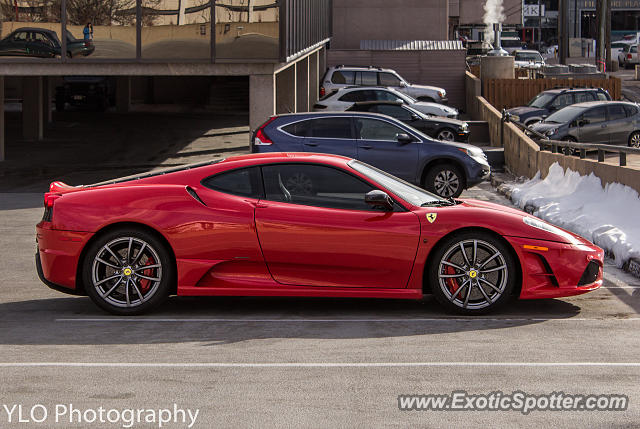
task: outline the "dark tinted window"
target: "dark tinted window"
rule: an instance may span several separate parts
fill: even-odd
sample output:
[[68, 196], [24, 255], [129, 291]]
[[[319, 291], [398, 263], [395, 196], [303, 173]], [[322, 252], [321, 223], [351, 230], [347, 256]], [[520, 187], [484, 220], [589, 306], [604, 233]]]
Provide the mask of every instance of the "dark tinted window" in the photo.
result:
[[624, 104], [624, 108], [627, 116], [632, 116], [636, 114], [637, 114], [638, 110], [635, 106], [625, 105]]
[[345, 139], [352, 139], [351, 121], [349, 117], [335, 117], [333, 118], [329, 118], [313, 119], [308, 121], [309, 127], [307, 134], [308, 137]]
[[404, 101], [399, 98], [399, 97], [392, 93], [388, 91], [380, 90], [376, 90], [372, 92], [375, 94], [375, 100], [384, 101]]
[[263, 173], [266, 197], [267, 200], [320, 207], [355, 210], [372, 210], [364, 201], [365, 194], [374, 188], [357, 178], [337, 169], [320, 165], [302, 164], [275, 164], [263, 167]]
[[358, 72], [358, 75], [356, 83], [365, 86], [376, 86], [377, 84], [377, 73], [375, 72]]
[[574, 93], [574, 97], [575, 103], [579, 103], [591, 101], [594, 101], [593, 93], [584, 91], [580, 91], [582, 92], [578, 92]]
[[394, 74], [386, 72], [382, 72], [384, 73], [379, 73], [379, 84], [383, 86], [394, 86], [392, 87], [400, 86], [400, 79], [396, 76]]
[[331, 81], [336, 84], [346, 84], [353, 85], [355, 81], [355, 72], [351, 71], [334, 71]]
[[397, 134], [407, 133], [406, 131], [386, 121], [375, 119], [368, 119], [356, 118], [356, 127], [359, 132], [360, 139], [365, 140], [375, 140], [396, 141]]
[[367, 101], [366, 98], [366, 93], [371, 91], [352, 91], [345, 94], [339, 98], [339, 101], [355, 102], [362, 101]]
[[617, 104], [615, 105], [611, 105], [607, 106], [609, 118], [609, 120], [617, 120], [626, 118], [627, 114], [626, 113], [623, 105]]
[[593, 108], [588, 110], [583, 114], [582, 119], [587, 120], [589, 124], [597, 123], [602, 122], [606, 120], [605, 106]]
[[260, 198], [260, 184], [259, 171], [257, 167], [238, 169], [216, 175], [208, 178], [202, 181], [203, 185], [213, 190], [230, 194], [235, 195], [254, 198]]
[[309, 121], [300, 121], [302, 122], [297, 122], [283, 127], [282, 129], [286, 132], [292, 135], [299, 137], [307, 137], [309, 134]]
[[25, 41], [27, 38], [27, 33], [25, 32], [19, 32], [15, 34], [14, 39], [16, 41]]
[[374, 108], [370, 110], [372, 112], [384, 114], [395, 118], [403, 121], [407, 121], [411, 120], [412, 116], [410, 112], [400, 106], [394, 105], [388, 105], [382, 104], [380, 105], [373, 105]]
[[556, 97], [552, 104], [553, 108], [554, 107], [558, 110], [568, 105], [574, 104], [573, 103], [573, 94], [569, 93], [565, 94], [562, 94]]

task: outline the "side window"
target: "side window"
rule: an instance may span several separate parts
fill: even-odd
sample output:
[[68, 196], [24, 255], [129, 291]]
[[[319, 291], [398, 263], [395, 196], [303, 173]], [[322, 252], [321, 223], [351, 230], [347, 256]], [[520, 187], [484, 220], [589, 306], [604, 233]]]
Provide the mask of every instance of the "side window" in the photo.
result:
[[221, 173], [217, 175], [207, 178], [202, 181], [202, 185], [213, 190], [229, 194], [245, 197], [260, 198], [260, 180], [258, 167], [251, 167], [249, 168], [244, 168]]
[[600, 101], [608, 101], [609, 99], [605, 93], [599, 92], [597, 94], [597, 100]]
[[355, 81], [355, 72], [351, 71], [334, 71], [331, 79], [332, 83], [339, 84], [344, 84], [353, 85]]
[[624, 105], [624, 107], [626, 114], [628, 117], [636, 115], [638, 113], [638, 109], [634, 106], [626, 105]]
[[309, 129], [307, 133], [308, 137], [341, 139], [353, 139], [351, 124], [351, 119], [348, 117], [335, 117], [333, 118], [327, 118], [315, 119], [308, 121], [309, 125]]
[[356, 83], [357, 85], [368, 86], [376, 86], [377, 84], [377, 73], [375, 72], [358, 72], [357, 75]]
[[262, 167], [265, 187], [266, 200], [328, 208], [354, 210], [372, 210], [364, 201], [364, 195], [375, 188], [347, 173], [334, 168], [311, 164], [274, 164]]
[[610, 121], [622, 119], [625, 119], [627, 116], [623, 105], [617, 104], [613, 104], [615, 105], [611, 105], [607, 106], [609, 118]]
[[562, 94], [556, 97], [554, 101], [552, 102], [552, 106], [556, 108], [556, 110], [562, 109], [565, 106], [573, 104], [573, 94], [568, 93], [566, 94]]
[[27, 38], [27, 33], [25, 32], [19, 32], [15, 34], [14, 39], [16, 41], [25, 41]]
[[400, 86], [400, 80], [398, 77], [391, 73], [386, 72], [382, 72], [378, 74], [379, 80], [379, 84], [383, 86], [390, 86], [395, 87]]
[[403, 101], [398, 97], [394, 94], [388, 91], [380, 90], [377, 90], [373, 91], [375, 94], [375, 100], [386, 101]]
[[635, 45], [630, 48], [630, 53], [637, 53], [637, 45]]
[[376, 106], [376, 112], [390, 116], [402, 121], [407, 121], [411, 120], [411, 113], [403, 108], [399, 106], [393, 105], [386, 105], [382, 104]]
[[339, 101], [351, 102], [366, 101], [366, 99], [364, 96], [365, 91], [352, 91], [345, 94], [341, 97], [340, 96]]
[[591, 101], [594, 101], [593, 94], [594, 93], [588, 92], [577, 92], [573, 94], [575, 98], [575, 103], [579, 103]]
[[593, 109], [588, 110], [583, 114], [582, 118], [588, 121], [589, 124], [592, 124], [602, 122], [606, 120], [606, 116], [605, 107], [601, 106], [602, 107], [591, 108]]
[[408, 133], [406, 131], [392, 124], [382, 120], [376, 119], [362, 119], [358, 118], [356, 121], [356, 127], [359, 132], [360, 139], [365, 140], [373, 140], [396, 141], [396, 135], [399, 134]]
[[302, 122], [297, 122], [286, 126], [282, 128], [282, 130], [294, 136], [299, 137], [307, 137], [309, 134], [309, 121], [300, 121]]

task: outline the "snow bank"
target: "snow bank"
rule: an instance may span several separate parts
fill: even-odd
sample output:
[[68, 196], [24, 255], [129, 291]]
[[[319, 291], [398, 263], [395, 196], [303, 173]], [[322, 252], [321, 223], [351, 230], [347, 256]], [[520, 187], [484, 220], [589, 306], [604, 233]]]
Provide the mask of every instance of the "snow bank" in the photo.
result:
[[634, 189], [617, 183], [607, 184], [603, 189], [600, 179], [593, 174], [583, 176], [569, 169], [565, 171], [557, 162], [550, 167], [548, 176], [542, 181], [539, 173], [532, 179], [522, 184], [512, 184], [512, 201], [522, 209], [528, 206], [533, 207], [533, 214], [549, 222], [583, 236], [614, 255], [616, 264], [620, 267], [630, 258], [640, 258], [640, 197]]

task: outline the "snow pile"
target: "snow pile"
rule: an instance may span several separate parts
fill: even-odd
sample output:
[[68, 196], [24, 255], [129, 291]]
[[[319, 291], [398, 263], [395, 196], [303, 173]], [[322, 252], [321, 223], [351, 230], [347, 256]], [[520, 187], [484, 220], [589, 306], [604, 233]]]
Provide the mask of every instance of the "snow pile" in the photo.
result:
[[583, 236], [614, 255], [616, 263], [620, 268], [629, 258], [640, 258], [640, 224], [638, 220], [640, 213], [640, 197], [634, 189], [617, 183], [607, 184], [603, 189], [599, 178], [592, 173], [588, 176], [583, 176], [567, 168], [566, 173], [558, 163], [553, 163], [546, 178], [541, 181], [539, 173], [532, 179], [522, 184], [513, 184], [511, 196], [514, 203], [522, 209], [528, 206], [533, 208], [533, 214], [549, 222]]

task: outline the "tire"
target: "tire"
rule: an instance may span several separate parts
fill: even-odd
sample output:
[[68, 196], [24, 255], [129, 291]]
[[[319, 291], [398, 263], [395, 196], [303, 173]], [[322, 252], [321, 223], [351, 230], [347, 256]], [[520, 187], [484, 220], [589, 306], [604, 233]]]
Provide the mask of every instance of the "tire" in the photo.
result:
[[452, 142], [455, 141], [455, 135], [456, 135], [455, 131], [449, 128], [444, 128], [440, 130], [439, 130], [436, 136], [437, 139], [443, 141], [448, 141]]
[[168, 296], [173, 282], [175, 269], [171, 254], [164, 244], [152, 234], [142, 229], [122, 228], [102, 235], [89, 246], [83, 261], [82, 276], [86, 293], [96, 305], [110, 313], [118, 315], [136, 315], [144, 313], [161, 304]]
[[460, 169], [456, 166], [452, 164], [447, 163], [445, 164], [439, 164], [431, 168], [427, 173], [424, 180], [423, 187], [429, 191], [445, 198], [451, 197], [454, 198], [458, 197], [464, 189], [465, 185], [465, 178]]
[[628, 141], [628, 145], [629, 147], [640, 148], [640, 131], [634, 131], [630, 136]]
[[[565, 155], [575, 155], [579, 153], [579, 151], [573, 148], [571, 148], [565, 147], [567, 148], [562, 148], [562, 153]], [[562, 138], [562, 141], [569, 142], [577, 142], [577, 140], [573, 137], [569, 136]]]
[[[502, 241], [488, 232], [478, 231], [469, 231], [455, 234], [446, 239], [433, 251], [427, 277], [435, 299], [449, 311], [470, 315], [476, 315], [494, 311], [507, 303], [511, 298], [517, 279], [516, 263], [511, 248]], [[463, 256], [462, 247], [467, 257]]]
[[71, 52], [67, 52], [66, 57], [70, 59], [72, 58], [72, 54]]

